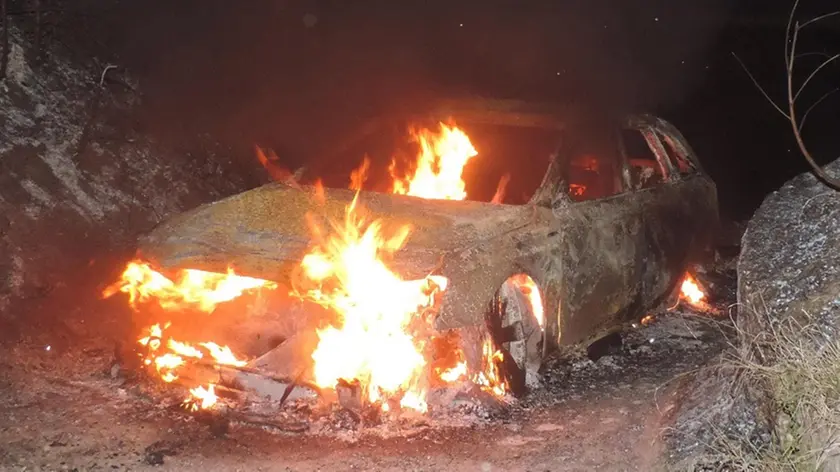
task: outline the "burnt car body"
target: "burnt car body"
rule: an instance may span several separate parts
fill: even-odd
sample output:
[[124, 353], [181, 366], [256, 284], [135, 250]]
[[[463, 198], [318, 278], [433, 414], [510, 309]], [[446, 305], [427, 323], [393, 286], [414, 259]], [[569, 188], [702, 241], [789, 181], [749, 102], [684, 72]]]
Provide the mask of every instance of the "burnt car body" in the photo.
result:
[[[468, 106], [443, 106], [431, 115], [452, 118], [459, 124], [478, 120], [513, 127], [537, 127], [558, 130], [557, 148], [545, 159], [548, 169], [529, 202], [520, 205], [434, 200], [361, 190], [358, 199], [369, 220], [381, 219], [387, 224], [409, 224], [414, 228], [406, 246], [397, 253], [391, 267], [405, 278], [420, 278], [432, 273], [450, 279], [434, 325], [438, 331], [490, 332], [513, 361], [508, 378], [521, 386], [534, 382], [542, 357], [559, 348], [584, 344], [643, 317], [673, 295], [690, 262], [698, 258], [710, 242], [718, 223], [716, 189], [682, 135], [668, 122], [646, 114], [606, 120], [585, 120], [578, 126], [554, 111], [513, 102], [484, 101]], [[339, 220], [356, 193], [352, 190], [326, 188], [324, 202], [315, 202], [313, 188], [273, 183], [191, 210], [163, 223], [140, 240], [140, 255], [163, 270], [185, 268], [223, 271], [232, 265], [239, 273], [289, 284], [312, 241], [304, 216], [310, 211]], [[509, 280], [520, 273], [529, 275], [541, 291], [543, 320], [538, 320]], [[464, 335], [468, 363], [480, 362], [474, 335]]]

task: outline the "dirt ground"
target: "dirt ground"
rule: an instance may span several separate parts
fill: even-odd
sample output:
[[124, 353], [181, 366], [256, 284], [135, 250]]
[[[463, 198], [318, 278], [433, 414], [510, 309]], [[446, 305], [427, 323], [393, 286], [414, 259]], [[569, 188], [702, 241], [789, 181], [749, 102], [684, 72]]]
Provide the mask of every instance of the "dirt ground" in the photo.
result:
[[[65, 286], [41, 300], [31, 301], [20, 312], [13, 330], [7, 322], [0, 334], [0, 470], [150, 470], [253, 471], [366, 470], [649, 471], [663, 452], [659, 439], [676, 401], [676, 381], [723, 349], [726, 317], [698, 316], [684, 309], [661, 314], [651, 323], [622, 333], [623, 342], [606, 345], [594, 362], [588, 357], [548, 360], [544, 388], [514, 405], [505, 417], [476, 422], [469, 427], [437, 427], [389, 438], [356, 432], [334, 436], [282, 433], [233, 424], [225, 436], [214, 435], [206, 425], [176, 407], [167, 407], [112, 374], [115, 340], [125, 339], [128, 332], [124, 300], [98, 300]], [[724, 308], [732, 299], [729, 287], [717, 305]]]

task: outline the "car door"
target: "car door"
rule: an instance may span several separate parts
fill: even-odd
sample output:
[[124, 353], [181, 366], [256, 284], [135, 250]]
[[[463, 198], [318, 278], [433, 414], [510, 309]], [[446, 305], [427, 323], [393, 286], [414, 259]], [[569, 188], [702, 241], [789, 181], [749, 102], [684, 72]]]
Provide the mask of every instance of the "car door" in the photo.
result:
[[[587, 144], [581, 148], [569, 149], [561, 157], [565, 163], [564, 179], [566, 192], [553, 208], [559, 224], [564, 230], [564, 288], [561, 297], [561, 344], [576, 343], [590, 337], [596, 337], [613, 327], [637, 308], [641, 296], [640, 274], [642, 269], [639, 249], [643, 241], [641, 208], [629, 191], [626, 164], [620, 148], [620, 140], [616, 129], [612, 128], [596, 136], [583, 136]], [[595, 148], [587, 146], [597, 140]]]
[[641, 279], [646, 309], [653, 308], [669, 295], [682, 276], [688, 262], [702, 243], [697, 236], [708, 232], [712, 223], [701, 202], [707, 189], [701, 179], [695, 179], [695, 161], [684, 154], [682, 161], [677, 158], [681, 152], [677, 146], [683, 142], [681, 137], [671, 132], [671, 126], [661, 126], [661, 120], [645, 117], [628, 124], [622, 135], [626, 148], [633, 149], [628, 155], [631, 183], [642, 213], [643, 231], [643, 249]]

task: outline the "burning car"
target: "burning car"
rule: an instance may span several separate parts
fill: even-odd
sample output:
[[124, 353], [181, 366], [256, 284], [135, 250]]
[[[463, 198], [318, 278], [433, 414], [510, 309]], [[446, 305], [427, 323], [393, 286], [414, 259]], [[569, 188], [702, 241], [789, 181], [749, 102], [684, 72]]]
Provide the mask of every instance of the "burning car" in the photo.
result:
[[[587, 118], [569, 119], [556, 109], [512, 102], [484, 101], [476, 103], [451, 103], [406, 121], [434, 124], [413, 133], [420, 157], [401, 175], [396, 158], [389, 169], [393, 185], [381, 191], [364, 190], [369, 160], [352, 175], [350, 188], [327, 188], [319, 183], [303, 184], [290, 177], [189, 211], [162, 223], [141, 239], [138, 256], [156, 274], [186, 270], [223, 275], [233, 268], [246, 284], [226, 300], [250, 288], [270, 283], [339, 314], [331, 325], [316, 328], [321, 343], [312, 351], [312, 382], [326, 389], [341, 381], [363, 381], [369, 401], [384, 401], [398, 391], [401, 405], [422, 410], [423, 395], [433, 381], [468, 378], [478, 385], [520, 393], [538, 384], [541, 361], [554, 350], [589, 343], [642, 318], [677, 292], [689, 263], [700, 257], [710, 241], [718, 221], [716, 189], [678, 129], [658, 117], [642, 115], [610, 119]], [[514, 185], [516, 176], [472, 177], [477, 182], [488, 182], [485, 201], [468, 200], [462, 173], [468, 160], [496, 151], [506, 154], [493, 162], [515, 161], [521, 169], [545, 169], [535, 191], [527, 195]], [[138, 298], [148, 295], [137, 282], [125, 278], [117, 288]], [[507, 132], [526, 136], [515, 145], [500, 144]], [[377, 134], [375, 126], [368, 126], [355, 137]], [[342, 151], [352, 153], [356, 139], [342, 144]], [[171, 296], [185, 301], [183, 293], [173, 289]], [[531, 156], [513, 154], [528, 148]]]

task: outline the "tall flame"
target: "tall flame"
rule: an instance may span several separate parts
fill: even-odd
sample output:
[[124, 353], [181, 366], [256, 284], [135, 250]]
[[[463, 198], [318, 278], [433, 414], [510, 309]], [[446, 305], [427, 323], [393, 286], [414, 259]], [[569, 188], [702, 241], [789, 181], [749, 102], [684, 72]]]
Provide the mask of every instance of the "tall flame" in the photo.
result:
[[446, 288], [447, 279], [438, 275], [416, 280], [403, 280], [382, 262], [403, 246], [411, 229], [405, 225], [389, 236], [384, 235], [379, 220], [368, 224], [357, 214], [355, 198], [346, 211], [344, 225], [335, 225], [335, 232], [304, 257], [302, 264], [303, 274], [311, 288], [298, 295], [332, 309], [340, 316], [337, 324], [318, 331], [319, 342], [313, 354], [315, 383], [323, 388], [333, 388], [339, 380], [358, 380], [363, 387], [370, 402], [375, 403], [398, 394], [402, 396], [404, 407], [425, 411], [425, 392], [424, 377], [426, 364], [422, 341], [413, 337], [412, 326], [423, 321], [423, 311], [433, 305], [435, 294]]
[[440, 131], [435, 133], [428, 129], [416, 130], [412, 132], [413, 139], [421, 146], [413, 176], [399, 177], [396, 173], [396, 161], [392, 161], [390, 171], [393, 178], [393, 193], [432, 199], [462, 200], [466, 198], [465, 183], [462, 179], [462, 172], [469, 159], [476, 156], [477, 152], [466, 133], [457, 127], [439, 123]]
[[[357, 214], [358, 193], [347, 208], [343, 224], [333, 224], [334, 234], [324, 238], [324, 231], [314, 224], [311, 231], [321, 241], [302, 260], [302, 271], [309, 289], [297, 294], [334, 310], [340, 319], [334, 325], [318, 331], [319, 342], [313, 354], [315, 383], [323, 388], [332, 388], [341, 380], [361, 383], [369, 402], [382, 402], [382, 409], [390, 408], [385, 401], [399, 395], [401, 407], [425, 412], [429, 368], [424, 350], [428, 342], [429, 320], [424, 313], [434, 306], [436, 294], [446, 289], [448, 281], [445, 277], [432, 275], [420, 280], [404, 280], [384, 263], [405, 244], [412, 228], [403, 225], [390, 235], [384, 236], [380, 220], [368, 224]], [[415, 169], [410, 177], [399, 178], [396, 174], [396, 161], [392, 162], [393, 192], [431, 199], [463, 200], [467, 196], [462, 175], [465, 164], [477, 154], [468, 136], [459, 128], [441, 123], [439, 134], [427, 129], [412, 132], [420, 147]], [[497, 360], [501, 355], [488, 340], [484, 347], [486, 351], [485, 368], [471, 377], [473, 381], [497, 394], [505, 393], [504, 382], [498, 374]], [[456, 353], [457, 362], [444, 371], [437, 371], [437, 378], [445, 382], [452, 382], [469, 377], [462, 353]], [[366, 179], [369, 161], [366, 156], [360, 167], [351, 174], [351, 188], [358, 191]], [[506, 177], [500, 185], [494, 200], [502, 201]], [[531, 296], [540, 297], [534, 284]], [[524, 290], [528, 290], [527, 281], [522, 279]]]

